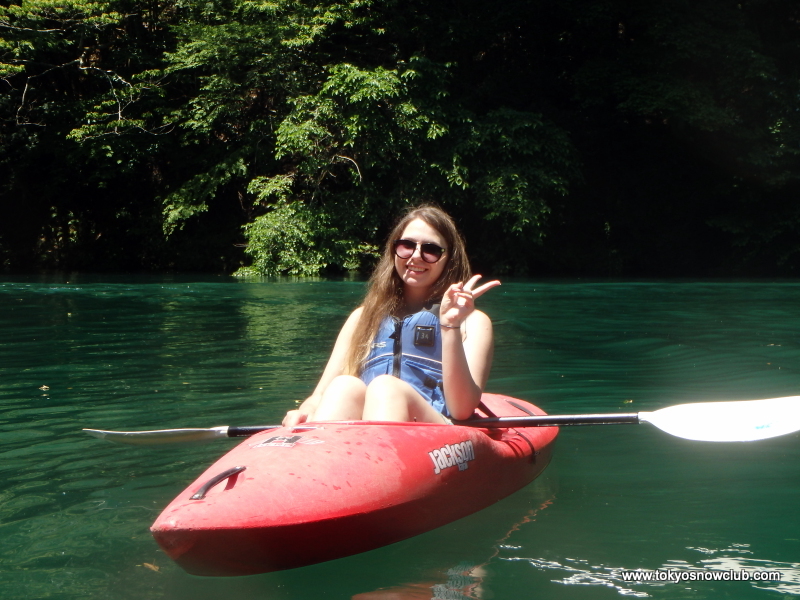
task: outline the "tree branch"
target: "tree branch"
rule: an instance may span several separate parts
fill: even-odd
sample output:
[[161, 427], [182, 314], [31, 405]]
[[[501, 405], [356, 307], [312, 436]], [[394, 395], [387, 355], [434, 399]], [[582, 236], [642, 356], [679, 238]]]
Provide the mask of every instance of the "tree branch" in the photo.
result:
[[349, 161], [353, 163], [354, 164], [358, 174], [360, 182], [364, 180], [363, 179], [359, 166], [355, 160], [349, 157], [341, 155], [335, 155], [334, 159], [335, 158], [336, 158]]

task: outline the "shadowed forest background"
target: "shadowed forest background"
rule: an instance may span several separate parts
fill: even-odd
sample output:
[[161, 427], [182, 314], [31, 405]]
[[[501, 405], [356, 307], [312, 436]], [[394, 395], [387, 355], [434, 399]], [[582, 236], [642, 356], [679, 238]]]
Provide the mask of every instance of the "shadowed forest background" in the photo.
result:
[[394, 217], [405, 205], [434, 200], [457, 217], [476, 267], [484, 272], [546, 276], [796, 276], [800, 270], [800, 4], [794, 0], [544, 0], [490, 2], [467, 0], [208, 0], [0, 0], [0, 272], [45, 270], [138, 271], [189, 270], [304, 275], [369, 269]]

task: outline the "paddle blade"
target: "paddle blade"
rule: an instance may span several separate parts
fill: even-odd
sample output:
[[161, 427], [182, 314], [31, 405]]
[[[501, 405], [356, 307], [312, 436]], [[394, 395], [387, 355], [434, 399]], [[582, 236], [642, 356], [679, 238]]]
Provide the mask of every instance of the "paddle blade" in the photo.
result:
[[690, 440], [720, 442], [743, 441], [755, 441], [785, 435], [800, 430], [800, 396], [747, 401], [717, 402], [686, 404], [666, 408], [653, 412], [639, 412], [640, 421], [647, 422], [672, 435]]
[[228, 426], [217, 427], [204, 429], [196, 428], [125, 432], [83, 429], [89, 435], [115, 443], [133, 445], [154, 445], [174, 443], [201, 442], [228, 437]]

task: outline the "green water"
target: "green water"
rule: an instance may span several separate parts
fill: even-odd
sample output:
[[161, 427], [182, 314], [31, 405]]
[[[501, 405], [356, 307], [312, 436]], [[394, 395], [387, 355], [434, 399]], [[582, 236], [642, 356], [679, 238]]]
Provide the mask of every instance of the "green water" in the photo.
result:
[[[800, 434], [752, 444], [708, 444], [677, 439], [648, 426], [605, 426], [562, 429], [553, 462], [536, 482], [495, 506], [439, 530], [366, 554], [301, 569], [246, 578], [214, 579], [187, 576], [160, 551], [147, 530], [159, 511], [234, 441], [219, 441], [209, 445], [141, 448], [117, 446], [82, 435], [80, 428], [134, 429], [272, 423], [313, 387], [341, 322], [361, 297], [362, 284], [354, 282], [239, 282], [224, 278], [0, 278], [0, 596], [5, 599], [64, 598], [267, 599], [344, 598], [394, 600], [465, 598], [603, 599], [624, 596], [663, 598], [773, 598], [800, 593]], [[531, 400], [550, 412], [631, 412], [694, 401], [766, 398], [800, 394], [800, 283], [580, 283], [507, 282], [478, 301], [495, 322], [496, 356], [489, 390]], [[781, 582], [708, 581], [625, 583], [619, 570], [637, 568], [703, 572], [768, 569], [781, 571]]]

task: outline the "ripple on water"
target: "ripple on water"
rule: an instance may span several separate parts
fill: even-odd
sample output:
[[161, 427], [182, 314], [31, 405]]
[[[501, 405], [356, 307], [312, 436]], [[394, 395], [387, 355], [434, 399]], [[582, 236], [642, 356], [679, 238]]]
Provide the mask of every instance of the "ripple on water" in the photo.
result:
[[[619, 595], [637, 597], [694, 598], [698, 593], [709, 598], [709, 586], [713, 584], [716, 594], [722, 595], [724, 589], [728, 592], [734, 592], [738, 586], [746, 585], [756, 590], [770, 591], [793, 595], [800, 595], [800, 563], [783, 562], [742, 556], [744, 544], [720, 550], [710, 550], [703, 548], [686, 548], [706, 554], [719, 554], [712, 558], [699, 558], [692, 560], [668, 560], [664, 564], [643, 571], [640, 565], [628, 567], [593, 564], [581, 558], [566, 558], [560, 561], [520, 556], [499, 557], [501, 561], [527, 563], [536, 570], [555, 578], [550, 581], [569, 586], [598, 586], [615, 590]], [[639, 572], [650, 576], [654, 571], [672, 573], [673, 581], [630, 581]], [[754, 573], [766, 573], [779, 574], [779, 581], [742, 581], [743, 573], [752, 579]], [[732, 577], [730, 581], [713, 580], [717, 577]], [[740, 588], [737, 597], [744, 597]]]

